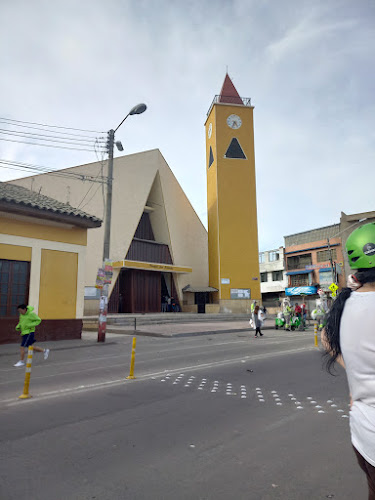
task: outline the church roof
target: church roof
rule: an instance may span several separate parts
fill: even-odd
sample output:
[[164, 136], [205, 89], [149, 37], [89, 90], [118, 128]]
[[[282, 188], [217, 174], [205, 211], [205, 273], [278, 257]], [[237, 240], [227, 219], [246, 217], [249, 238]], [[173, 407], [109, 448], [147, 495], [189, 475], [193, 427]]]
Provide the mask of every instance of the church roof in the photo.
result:
[[236, 89], [233, 83], [228, 74], [226, 74], [222, 88], [220, 94], [218, 102], [223, 103], [236, 104], [243, 105], [243, 102]]

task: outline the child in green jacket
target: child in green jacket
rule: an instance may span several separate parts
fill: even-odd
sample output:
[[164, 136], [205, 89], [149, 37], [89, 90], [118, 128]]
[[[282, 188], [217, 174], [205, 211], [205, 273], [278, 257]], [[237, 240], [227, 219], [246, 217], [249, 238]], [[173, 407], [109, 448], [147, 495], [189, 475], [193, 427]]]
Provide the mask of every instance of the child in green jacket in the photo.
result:
[[[16, 327], [16, 330], [21, 332], [20, 360], [13, 366], [17, 367], [24, 366], [25, 348], [26, 346], [27, 348], [35, 343], [34, 333], [35, 331], [35, 327], [41, 323], [41, 320], [36, 313], [33, 312], [34, 308], [21, 303], [17, 308], [19, 315], [19, 322]], [[49, 353], [50, 349], [44, 349], [37, 347], [33, 347], [34, 351], [40, 352], [44, 353], [44, 359], [47, 360]]]

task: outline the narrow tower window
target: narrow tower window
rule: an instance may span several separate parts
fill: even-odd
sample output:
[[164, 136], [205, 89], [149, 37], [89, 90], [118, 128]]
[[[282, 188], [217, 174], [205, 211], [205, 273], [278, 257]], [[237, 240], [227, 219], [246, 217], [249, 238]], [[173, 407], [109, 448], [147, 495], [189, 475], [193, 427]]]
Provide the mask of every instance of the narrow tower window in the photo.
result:
[[214, 161], [214, 158], [212, 150], [212, 149], [211, 145], [210, 147], [209, 162], [208, 167], [209, 169]]

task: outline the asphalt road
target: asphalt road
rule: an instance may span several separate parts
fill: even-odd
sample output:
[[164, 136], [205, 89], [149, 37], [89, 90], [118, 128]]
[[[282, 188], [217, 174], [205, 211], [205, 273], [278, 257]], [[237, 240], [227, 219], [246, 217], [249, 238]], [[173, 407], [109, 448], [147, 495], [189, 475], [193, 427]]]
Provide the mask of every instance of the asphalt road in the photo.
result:
[[37, 500], [196, 499], [357, 499], [366, 498], [365, 480], [355, 461], [349, 439], [347, 383], [342, 370], [333, 378], [322, 370], [321, 352], [312, 346], [312, 333], [266, 331], [264, 337], [255, 339], [244, 333], [210, 335], [176, 339], [138, 338], [136, 361], [136, 380], [123, 380], [128, 373], [131, 337], [111, 337], [107, 345], [55, 350], [46, 363], [37, 357], [32, 376], [31, 391], [33, 398], [24, 402], [16, 400], [24, 374], [10, 366], [11, 356], [3, 356], [0, 361], [0, 500], [27, 499]]

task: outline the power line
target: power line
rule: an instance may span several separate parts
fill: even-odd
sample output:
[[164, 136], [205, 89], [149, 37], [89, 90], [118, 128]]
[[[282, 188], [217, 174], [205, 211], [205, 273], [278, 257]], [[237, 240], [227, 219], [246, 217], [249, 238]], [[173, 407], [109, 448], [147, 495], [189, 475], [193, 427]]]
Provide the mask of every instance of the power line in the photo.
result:
[[3, 131], [4, 129], [0, 129], [0, 134], [4, 135], [8, 135], [16, 137], [24, 138], [32, 140], [37, 140], [41, 141], [52, 142], [60, 144], [68, 144], [78, 146], [85, 146], [87, 147], [91, 144], [95, 144], [93, 139], [87, 144], [80, 142], [83, 140], [73, 139], [65, 141], [61, 138], [53, 139], [53, 136], [49, 136], [47, 135], [43, 136], [42, 134], [26, 133], [14, 131]]
[[[85, 207], [90, 203], [97, 193], [100, 187], [100, 185], [99, 185], [91, 197], [85, 204], [81, 206], [82, 211], [84, 207]], [[77, 208], [79, 208], [78, 206]]]
[[[23, 130], [19, 131], [17, 130], [4, 128], [0, 128], [0, 132], [5, 133], [11, 135], [21, 135], [30, 136], [43, 137], [55, 139], [58, 141], [64, 139], [71, 141], [80, 142], [84, 143], [87, 142], [91, 143], [95, 141], [96, 142], [106, 144], [104, 138], [96, 138], [92, 137], [88, 138], [79, 138], [79, 136], [75, 137], [74, 135], [70, 136], [69, 135], [65, 136], [59, 136], [46, 134], [42, 134], [34, 132], [28, 132]], [[44, 130], [42, 129], [36, 129], [39, 130]]]
[[[93, 186], [93, 184], [91, 184], [91, 185], [84, 196], [81, 201], [78, 205], [77, 208], [80, 208], [84, 200], [85, 200]], [[96, 177], [97, 178], [98, 178], [102, 170], [102, 168], [101, 168], [98, 173]], [[83, 206], [85, 206], [90, 202], [85, 202], [87, 203]], [[93, 196], [96, 194], [97, 190], [96, 190]], [[89, 201], [92, 201], [90, 200], [94, 197], [91, 197]]]
[[3, 123], [7, 125], [12, 125], [12, 126], [43, 131], [52, 132], [56, 134], [66, 135], [75, 137], [79, 137], [88, 138], [92, 139], [94, 137], [87, 135], [70, 133], [68, 132], [62, 132], [58, 130], [55, 130], [51, 131], [47, 129], [44, 128], [31, 126], [27, 125], [23, 125], [16, 123], [12, 123], [10, 120], [6, 119], [0, 118], [0, 123]]
[[37, 173], [53, 175], [84, 181], [97, 182], [103, 184], [107, 183], [107, 179], [102, 175], [99, 180], [98, 174], [96, 177], [84, 174], [78, 174], [80, 173], [52, 170], [47, 167], [36, 165], [26, 163], [0, 159], [0, 165], [4, 168], [15, 170], [20, 170], [28, 172], [37, 172]]
[[90, 152], [94, 151], [92, 149], [76, 148], [61, 146], [46, 144], [35, 143], [31, 142], [21, 141], [10, 139], [8, 139], [0, 138], [0, 141], [12, 142], [17, 143], [27, 144], [30, 145], [47, 147], [72, 150], [81, 151], [86, 151]]
[[81, 129], [69, 127], [60, 126], [43, 124], [35, 122], [31, 122], [18, 120], [2, 117], [0, 117], [1, 120], [7, 120], [11, 122], [27, 124], [37, 125], [45, 127], [56, 128], [68, 130], [72, 130], [85, 132], [96, 133], [106, 133], [103, 131], [97, 131], [93, 130]]

